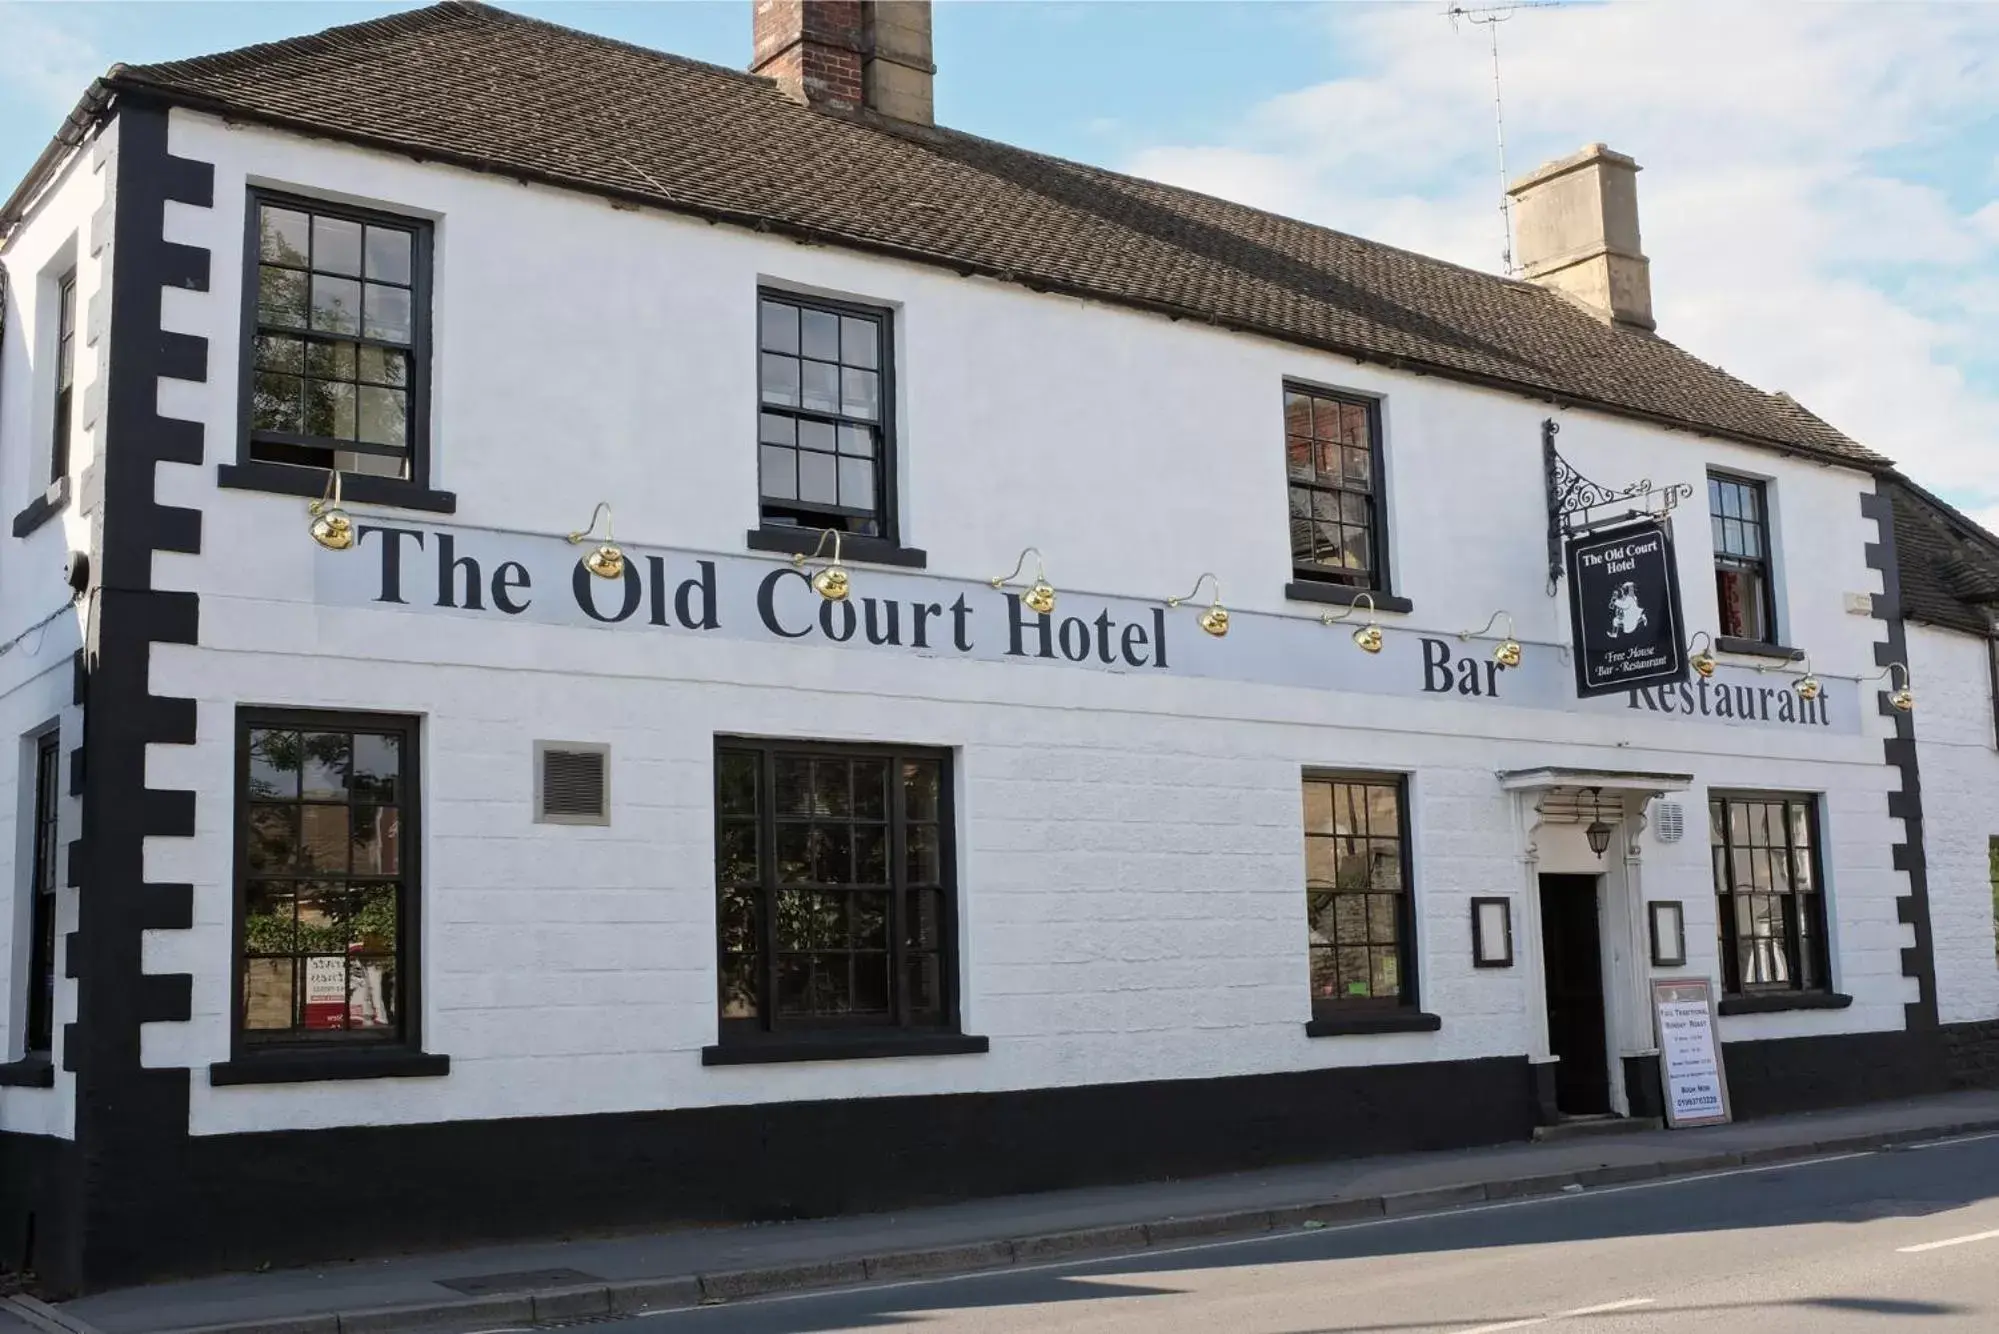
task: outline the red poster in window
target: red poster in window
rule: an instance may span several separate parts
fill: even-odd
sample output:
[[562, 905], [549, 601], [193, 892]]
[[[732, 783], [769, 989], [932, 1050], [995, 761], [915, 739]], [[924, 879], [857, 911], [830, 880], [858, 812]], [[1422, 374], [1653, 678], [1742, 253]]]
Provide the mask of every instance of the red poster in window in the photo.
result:
[[318, 956], [305, 959], [304, 996], [302, 1026], [308, 1030], [340, 1030], [346, 1027], [348, 993], [347, 980], [347, 959], [343, 956]]

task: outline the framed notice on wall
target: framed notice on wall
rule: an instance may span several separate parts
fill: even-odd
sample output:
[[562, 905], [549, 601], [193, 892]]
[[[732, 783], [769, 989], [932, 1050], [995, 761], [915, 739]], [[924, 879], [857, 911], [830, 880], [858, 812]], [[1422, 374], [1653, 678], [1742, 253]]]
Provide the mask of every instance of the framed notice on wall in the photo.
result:
[[1726, 1123], [1732, 1119], [1711, 982], [1703, 979], [1654, 979], [1652, 988], [1655, 1034], [1660, 1050], [1663, 1101], [1667, 1125], [1678, 1128]]
[[1650, 519], [1572, 538], [1566, 551], [1578, 696], [1589, 697], [1685, 679], [1687, 667], [1677, 571], [1669, 527], [1663, 519]]

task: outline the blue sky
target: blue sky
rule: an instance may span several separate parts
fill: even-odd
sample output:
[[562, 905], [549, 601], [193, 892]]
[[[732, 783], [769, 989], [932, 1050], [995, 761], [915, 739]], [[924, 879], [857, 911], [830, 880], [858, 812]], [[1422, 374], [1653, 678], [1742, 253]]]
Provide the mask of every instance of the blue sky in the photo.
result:
[[[1662, 335], [1766, 389], [1783, 389], [1987, 522], [1999, 527], [1999, 4], [1678, 3], [1583, 3], [1519, 10], [1501, 28], [1511, 174], [1599, 139], [1640, 159], [1641, 216]], [[1470, 265], [1496, 270], [1501, 256], [1487, 33], [1445, 19], [1442, 4], [1069, 2], [1065, 0], [944, 1], [936, 13], [939, 120], [961, 129], [1210, 191]], [[350, 22], [404, 5], [324, 3], [0, 3], [0, 176], [16, 181], [91, 77], [116, 60], [134, 63], [192, 55]], [[749, 0], [643, 4], [578, 1], [513, 6], [545, 18], [725, 65], [742, 66], [749, 50]]]

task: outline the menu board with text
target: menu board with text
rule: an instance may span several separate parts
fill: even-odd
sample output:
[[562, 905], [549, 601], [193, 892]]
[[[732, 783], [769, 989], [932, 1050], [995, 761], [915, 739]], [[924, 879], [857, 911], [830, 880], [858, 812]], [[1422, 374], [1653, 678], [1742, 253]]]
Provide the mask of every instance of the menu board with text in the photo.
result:
[[1656, 1035], [1659, 1045], [1666, 1124], [1675, 1128], [1727, 1123], [1731, 1116], [1711, 983], [1706, 979], [1656, 979], [1651, 983]]

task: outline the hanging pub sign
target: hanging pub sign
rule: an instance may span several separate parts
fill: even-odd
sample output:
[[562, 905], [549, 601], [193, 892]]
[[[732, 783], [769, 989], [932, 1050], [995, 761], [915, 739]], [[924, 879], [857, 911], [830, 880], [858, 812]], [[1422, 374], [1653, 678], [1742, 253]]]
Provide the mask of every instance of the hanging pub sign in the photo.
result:
[[1685, 680], [1687, 668], [1676, 566], [1669, 529], [1663, 520], [1649, 519], [1571, 537], [1566, 555], [1574, 641], [1577, 693], [1584, 698]]

